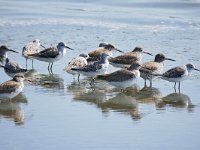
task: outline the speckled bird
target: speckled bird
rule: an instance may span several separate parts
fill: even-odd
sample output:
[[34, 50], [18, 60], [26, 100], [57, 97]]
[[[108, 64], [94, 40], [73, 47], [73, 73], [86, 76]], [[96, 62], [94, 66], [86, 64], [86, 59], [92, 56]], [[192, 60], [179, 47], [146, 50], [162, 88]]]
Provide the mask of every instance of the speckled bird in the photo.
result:
[[151, 55], [153, 54], [144, 51], [142, 47], [135, 47], [134, 50], [133, 50], [130, 52], [125, 53], [116, 57], [110, 58], [109, 60], [110, 64], [116, 67], [123, 67], [127, 65], [131, 65], [134, 62], [140, 62], [142, 59], [142, 53], [149, 54], [147, 55]]
[[146, 80], [149, 80], [150, 81], [150, 85], [152, 88], [152, 80], [157, 77], [152, 74], [161, 74], [163, 70], [164, 66], [163, 61], [167, 60], [174, 61], [175, 61], [175, 60], [168, 58], [166, 58], [164, 54], [160, 53], [158, 53], [155, 57], [154, 61], [146, 62], [142, 64], [142, 68], [140, 70], [140, 75], [145, 81], [145, 87], [146, 85]]

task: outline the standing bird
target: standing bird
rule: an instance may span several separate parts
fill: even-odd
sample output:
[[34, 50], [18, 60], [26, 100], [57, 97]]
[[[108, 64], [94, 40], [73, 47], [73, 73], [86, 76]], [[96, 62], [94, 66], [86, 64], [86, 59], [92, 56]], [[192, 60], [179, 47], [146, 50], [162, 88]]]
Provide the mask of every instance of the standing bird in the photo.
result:
[[16, 51], [11, 49], [10, 50], [7, 46], [4, 45], [0, 46], [0, 61], [2, 64], [3, 66], [5, 62], [5, 60], [7, 57], [7, 52], [11, 51], [12, 52], [19, 53]]
[[142, 58], [142, 53], [144, 53], [152, 56], [153, 55], [149, 53], [144, 51], [142, 47], [135, 47], [133, 51], [129, 52], [126, 53], [116, 57], [112, 58], [109, 59], [110, 64], [116, 67], [124, 67], [126, 65], [130, 65], [134, 62], [140, 62]]
[[77, 57], [72, 59], [68, 64], [65, 69], [68, 73], [73, 74], [73, 75], [78, 74], [78, 80], [79, 82], [80, 73], [76, 72], [78, 71], [72, 70], [72, 68], [81, 68], [85, 67], [88, 63], [87, 62], [88, 57], [89, 59], [89, 55], [87, 54], [81, 53], [83, 54], [81, 54]]
[[25, 78], [24, 75], [20, 74], [18, 74], [14, 76], [13, 79], [12, 79], [1, 84], [0, 85], [0, 98], [3, 99], [11, 99], [18, 95], [23, 89], [24, 85], [23, 80], [24, 82]]
[[26, 44], [23, 48], [22, 52], [22, 56], [25, 57], [26, 61], [26, 70], [27, 68], [27, 60], [30, 59], [32, 60], [32, 69], [33, 67], [33, 57], [32, 59], [31, 55], [39, 52], [40, 50], [40, 46], [44, 48], [46, 48], [42, 45], [41, 44], [39, 39], [37, 39], [33, 40], [33, 41]]
[[122, 69], [109, 74], [102, 75], [98, 75], [97, 78], [97, 79], [104, 80], [110, 83], [110, 84], [121, 88], [122, 93], [123, 92], [125, 88], [133, 86], [134, 83], [136, 79], [140, 77], [140, 74], [139, 70], [141, 67], [141, 65], [139, 63], [135, 62], [133, 63], [132, 63], [130, 67], [126, 69]]
[[67, 46], [62, 42], [58, 43], [57, 47], [51, 47], [37, 53], [29, 55], [35, 59], [42, 61], [48, 62], [49, 63], [48, 68], [48, 70], [52, 72], [53, 62], [60, 60], [66, 53], [66, 48], [71, 49], [69, 50], [73, 50], [73, 49]]
[[80, 68], [73, 68], [70, 70], [74, 70], [78, 72], [87, 76], [93, 77], [92, 78], [92, 79], [90, 83], [92, 85], [94, 83], [94, 79], [97, 75], [104, 74], [106, 73], [108, 69], [109, 63], [108, 59], [109, 55], [105, 53], [104, 53], [102, 54], [101, 55], [100, 60], [91, 64], [84, 66], [86, 67]]
[[152, 74], [161, 74], [163, 70], [164, 66], [164, 64], [162, 62], [166, 60], [168, 60], [175, 61], [175, 60], [168, 58], [166, 58], [164, 54], [160, 53], [159, 53], [155, 56], [155, 60], [153, 61], [147, 62], [142, 64], [142, 68], [140, 70], [140, 75], [145, 81], [145, 87], [146, 85], [146, 80], [149, 80], [150, 82], [150, 87], [152, 87], [152, 79], [153, 79], [156, 77]]
[[11, 62], [7, 57], [6, 59], [6, 63], [3, 67], [1, 64], [0, 68], [1, 67], [5, 68], [4, 69], [4, 70], [8, 76], [13, 77], [17, 74], [20, 74], [18, 73], [25, 75], [23, 74], [27, 73], [28, 70], [24, 68], [17, 63], [15, 62]]
[[161, 76], [161, 78], [170, 82], [174, 82], [175, 83], [174, 85], [174, 89], [176, 89], [176, 85], [177, 81], [179, 83], [178, 88], [180, 91], [180, 82], [184, 80], [188, 79], [188, 78], [191, 74], [191, 73], [193, 70], [200, 71], [199, 69], [195, 68], [196, 67], [192, 64], [185, 64], [187, 65], [178, 66], [171, 69], [170, 69], [164, 73], [160, 75], [157, 76]]
[[109, 55], [111, 58], [112, 56], [112, 51], [114, 50], [118, 51], [122, 53], [124, 53], [123, 51], [119, 50], [113, 46], [114, 45], [104, 43], [100, 43], [99, 46], [100, 47], [95, 50], [89, 53], [89, 57], [88, 61], [98, 61], [100, 59], [100, 55], [103, 53], [105, 53]]

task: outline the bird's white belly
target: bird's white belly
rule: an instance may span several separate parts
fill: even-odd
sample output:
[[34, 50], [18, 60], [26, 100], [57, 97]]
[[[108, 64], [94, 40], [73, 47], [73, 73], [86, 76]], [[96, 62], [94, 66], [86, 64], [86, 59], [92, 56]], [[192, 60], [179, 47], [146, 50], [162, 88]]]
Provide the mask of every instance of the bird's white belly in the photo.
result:
[[182, 76], [184, 77], [172, 78], [167, 78], [163, 77], [161, 78], [170, 82], [180, 82], [185, 80], [189, 77], [187, 76]]
[[59, 60], [64, 56], [62, 55], [58, 55], [57, 57], [53, 58], [39, 57], [35, 57], [35, 59], [42, 61], [51, 63]]
[[17, 89], [13, 92], [11, 93], [1, 93], [0, 96], [1, 99], [11, 99], [18, 95], [21, 91], [22, 93], [23, 88], [23, 84], [22, 86], [19, 86], [21, 87]]
[[110, 62], [111, 65], [118, 68], [124, 68], [124, 66], [128, 66], [127, 65], [116, 63]]
[[133, 86], [136, 80], [136, 79], [133, 78], [125, 81], [109, 82], [109, 84], [110, 84], [117, 87], [125, 89], [125, 88]]

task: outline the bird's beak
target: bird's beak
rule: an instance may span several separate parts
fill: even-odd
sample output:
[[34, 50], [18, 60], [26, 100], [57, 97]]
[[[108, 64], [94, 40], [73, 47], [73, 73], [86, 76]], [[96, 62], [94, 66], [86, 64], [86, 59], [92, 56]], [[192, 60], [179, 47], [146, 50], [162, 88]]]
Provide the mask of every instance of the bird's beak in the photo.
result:
[[199, 71], [200, 71], [199, 69], [195, 68], [194, 69], [194, 70]]
[[9, 70], [11, 69], [5, 66], [1, 65], [0, 66], [1, 67], [5, 69]]
[[124, 53], [124, 52], [116, 48], [113, 49], [119, 52]]
[[143, 53], [153, 56], [152, 54], [148, 52], [142, 51]]
[[75, 50], [67, 46], [64, 46], [67, 48], [71, 50]]
[[8, 51], [15, 52], [16, 53], [20, 53], [16, 51], [11, 49], [8, 49]]
[[46, 47], [41, 44], [39, 45], [45, 49]]
[[165, 60], [176, 61], [173, 59], [169, 58], [165, 58]]
[[153, 71], [152, 70], [146, 67], [141, 66], [141, 68], [149, 71]]
[[32, 83], [32, 81], [30, 79], [26, 78], [25, 77], [25, 81], [29, 81], [27, 82]]

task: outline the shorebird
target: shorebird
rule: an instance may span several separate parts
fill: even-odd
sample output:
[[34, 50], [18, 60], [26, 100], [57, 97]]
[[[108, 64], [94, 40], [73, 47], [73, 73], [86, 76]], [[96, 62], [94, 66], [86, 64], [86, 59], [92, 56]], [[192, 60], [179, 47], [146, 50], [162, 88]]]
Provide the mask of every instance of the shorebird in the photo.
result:
[[179, 83], [178, 88], [180, 91], [180, 82], [187, 79], [191, 74], [193, 70], [200, 71], [199, 69], [195, 68], [196, 67], [192, 64], [185, 64], [187, 65], [178, 66], [171, 69], [170, 69], [164, 73], [160, 75], [157, 76], [161, 76], [161, 78], [170, 82], [174, 82], [175, 83], [174, 85], [174, 89], [176, 89], [176, 85], [177, 81]]
[[79, 82], [80, 73], [76, 72], [78, 71], [72, 70], [72, 68], [81, 68], [85, 67], [88, 63], [87, 62], [88, 57], [89, 59], [89, 55], [87, 54], [81, 53], [83, 54], [81, 54], [77, 57], [72, 59], [68, 64], [65, 69], [68, 73], [73, 74], [73, 75], [78, 74], [78, 80]]
[[91, 85], [93, 84], [95, 79], [94, 77], [98, 76], [96, 75], [104, 74], [106, 73], [108, 69], [109, 63], [108, 59], [109, 55], [105, 53], [102, 53], [99, 61], [97, 61], [91, 64], [84, 66], [86, 67], [78, 68], [71, 68], [71, 70], [74, 70], [78, 72], [87, 76], [92, 77], [92, 79], [90, 83]]
[[112, 51], [114, 50], [118, 51], [122, 53], [125, 53], [123, 51], [119, 50], [113, 46], [114, 45], [104, 43], [100, 43], [99, 46], [100, 47], [95, 50], [89, 53], [89, 57], [88, 61], [95, 61], [99, 60], [100, 56], [102, 53], [107, 53], [111, 58], [112, 56]]
[[23, 89], [24, 85], [23, 80], [24, 82], [25, 78], [24, 75], [20, 74], [18, 74], [14, 76], [13, 79], [12, 79], [1, 84], [0, 85], [0, 98], [3, 99], [11, 99], [18, 95]]
[[149, 80], [150, 82], [150, 87], [152, 87], [152, 79], [153, 79], [156, 77], [152, 74], [161, 74], [163, 70], [164, 66], [164, 64], [162, 62], [166, 60], [168, 60], [175, 61], [175, 60], [168, 58], [166, 58], [164, 54], [160, 53], [159, 53], [155, 56], [155, 60], [153, 61], [147, 62], [142, 64], [142, 68], [140, 70], [140, 75], [145, 81], [145, 87], [146, 85], [146, 80]]
[[104, 80], [111, 84], [112, 85], [119, 87], [120, 87], [122, 92], [123, 92], [125, 88], [133, 86], [134, 83], [137, 78], [140, 77], [140, 73], [139, 70], [141, 67], [141, 65], [139, 63], [135, 62], [133, 63], [132, 63], [130, 67], [126, 69], [122, 69], [109, 74], [102, 75], [98, 75], [97, 78], [97, 79]]
[[36, 39], [26, 44], [23, 48], [22, 52], [22, 56], [25, 57], [26, 61], [26, 70], [27, 68], [27, 60], [30, 59], [32, 60], [32, 69], [33, 67], [33, 59], [30, 55], [37, 53], [40, 51], [40, 46], [44, 48], [45, 48], [41, 43], [39, 39]]
[[51, 47], [46, 49], [34, 54], [29, 55], [35, 59], [42, 61], [48, 62], [49, 63], [48, 68], [49, 71], [52, 71], [53, 63], [54, 62], [60, 60], [66, 53], [66, 48], [71, 49], [69, 50], [73, 50], [73, 49], [67, 46], [62, 42], [58, 43], [57, 47]]
[[10, 52], [8, 51], [18, 53], [17, 51], [11, 49], [10, 50], [7, 46], [4, 45], [0, 46], [0, 61], [2, 64], [3, 66], [5, 62], [4, 62], [7, 57], [7, 52]]
[[25, 75], [23, 74], [27, 73], [28, 70], [24, 68], [17, 63], [15, 62], [11, 62], [7, 57], [6, 60], [6, 64], [3, 66], [4, 65], [0, 65], [1, 68], [2, 66], [4, 69], [4, 70], [8, 76], [13, 77], [17, 74], [20, 74], [18, 73]]
[[110, 64], [116, 67], [124, 67], [124, 65], [130, 65], [134, 62], [140, 62], [142, 58], [142, 53], [149, 54], [147, 55], [151, 55], [153, 54], [144, 51], [142, 47], [135, 47], [133, 51], [129, 52], [126, 53], [116, 57], [112, 58], [109, 59]]

